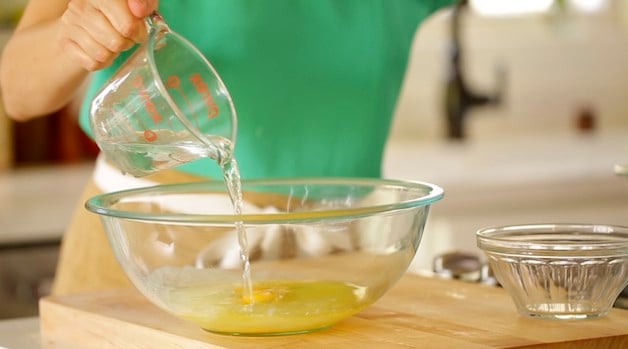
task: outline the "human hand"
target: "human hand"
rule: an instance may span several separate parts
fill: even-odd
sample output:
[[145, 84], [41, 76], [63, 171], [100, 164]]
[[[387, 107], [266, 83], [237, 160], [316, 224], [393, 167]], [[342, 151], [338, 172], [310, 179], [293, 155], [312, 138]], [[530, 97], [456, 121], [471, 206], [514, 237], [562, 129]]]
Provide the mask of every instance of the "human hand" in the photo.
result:
[[122, 52], [132, 47], [135, 43], [142, 42], [148, 36], [143, 18], [149, 15], [157, 8], [158, 0], [70, 0], [66, 10], [61, 18], [61, 29], [60, 33], [64, 51], [78, 64], [88, 71], [93, 71], [105, 68]]

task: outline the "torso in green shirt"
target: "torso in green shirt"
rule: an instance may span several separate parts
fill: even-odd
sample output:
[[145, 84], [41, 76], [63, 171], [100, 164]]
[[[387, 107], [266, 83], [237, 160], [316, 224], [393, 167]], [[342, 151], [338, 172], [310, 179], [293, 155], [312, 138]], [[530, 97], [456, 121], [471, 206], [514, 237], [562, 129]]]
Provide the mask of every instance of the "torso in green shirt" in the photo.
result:
[[[419, 23], [434, 11], [453, 0], [160, 0], [160, 11], [171, 28], [188, 39], [201, 50], [217, 69], [231, 93], [238, 112], [238, 133], [235, 153], [243, 178], [306, 176], [347, 176], [380, 177], [383, 152], [406, 67], [411, 44]], [[81, 115], [81, 125], [89, 133], [88, 106], [95, 93], [128, 55], [122, 55], [111, 67], [95, 73]], [[188, 172], [220, 178], [222, 173], [211, 159], [203, 159], [179, 167]]]

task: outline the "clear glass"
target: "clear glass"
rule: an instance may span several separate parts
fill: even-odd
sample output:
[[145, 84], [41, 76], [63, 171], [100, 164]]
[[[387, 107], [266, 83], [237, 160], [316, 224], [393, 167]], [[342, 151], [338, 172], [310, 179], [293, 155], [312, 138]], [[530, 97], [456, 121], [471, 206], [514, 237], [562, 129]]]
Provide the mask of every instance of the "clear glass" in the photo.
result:
[[499, 227], [482, 229], [477, 232], [477, 242], [488, 258], [488, 262], [500, 284], [509, 292], [519, 312], [523, 315], [533, 317], [568, 320], [594, 318], [606, 315], [620, 293], [628, 284], [628, 228], [619, 226], [584, 224], [540, 224]]
[[237, 115], [230, 95], [224, 83], [214, 68], [201, 53], [187, 40], [169, 29], [159, 14], [155, 13], [148, 18], [149, 37], [120, 68], [103, 87], [91, 103], [90, 120], [95, 140], [109, 161], [126, 173], [140, 177], [203, 157], [209, 157], [220, 161], [223, 154], [234, 147], [237, 128]]
[[[118, 261], [134, 284], [148, 299], [176, 316], [193, 321], [208, 331], [234, 335], [280, 335], [314, 331], [328, 327], [360, 311], [380, 298], [406, 271], [418, 248], [431, 204], [443, 198], [443, 190], [433, 184], [373, 179], [337, 179], [329, 178], [243, 181], [244, 204], [242, 215], [233, 215], [229, 197], [222, 183], [206, 182], [166, 185], [101, 195], [90, 199], [86, 204], [87, 209], [100, 215]], [[253, 294], [251, 299], [242, 298], [242, 270], [238, 254], [236, 226], [240, 221], [244, 224], [248, 238]]]

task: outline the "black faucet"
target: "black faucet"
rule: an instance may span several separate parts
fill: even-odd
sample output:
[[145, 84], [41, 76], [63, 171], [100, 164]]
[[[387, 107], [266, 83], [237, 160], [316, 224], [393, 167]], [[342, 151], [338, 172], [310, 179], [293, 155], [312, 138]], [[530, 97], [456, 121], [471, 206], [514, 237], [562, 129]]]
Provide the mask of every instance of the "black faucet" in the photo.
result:
[[448, 73], [445, 90], [445, 108], [447, 120], [447, 135], [449, 139], [461, 139], [465, 138], [464, 122], [469, 111], [475, 107], [492, 105], [493, 106], [501, 104], [503, 92], [505, 84], [505, 71], [499, 66], [497, 70], [497, 91], [492, 95], [481, 94], [471, 90], [463, 74], [463, 67], [461, 37], [461, 17], [463, 13], [467, 8], [468, 4], [467, 0], [462, 0], [457, 3], [453, 9], [451, 21], [451, 44], [448, 64]]

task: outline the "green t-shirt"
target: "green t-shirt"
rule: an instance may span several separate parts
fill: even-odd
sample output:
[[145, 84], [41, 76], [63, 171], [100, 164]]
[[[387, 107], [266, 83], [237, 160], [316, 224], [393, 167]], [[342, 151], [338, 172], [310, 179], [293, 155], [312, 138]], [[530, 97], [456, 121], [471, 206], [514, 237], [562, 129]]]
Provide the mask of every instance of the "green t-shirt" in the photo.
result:
[[[220, 74], [231, 93], [238, 113], [238, 126], [235, 153], [243, 178], [310, 176], [346, 176], [377, 177], [381, 175], [382, 156], [405, 72], [412, 42], [419, 23], [437, 9], [454, 2], [447, 0], [160, 0], [160, 11], [171, 29], [185, 37], [202, 51]], [[90, 134], [88, 114], [89, 104], [98, 90], [127, 57], [128, 53], [120, 56], [112, 66], [94, 74], [80, 117], [82, 127]], [[203, 159], [178, 167], [188, 172], [218, 178], [222, 176], [219, 168], [212, 159]]]

